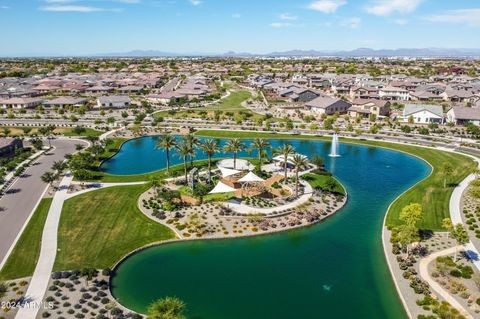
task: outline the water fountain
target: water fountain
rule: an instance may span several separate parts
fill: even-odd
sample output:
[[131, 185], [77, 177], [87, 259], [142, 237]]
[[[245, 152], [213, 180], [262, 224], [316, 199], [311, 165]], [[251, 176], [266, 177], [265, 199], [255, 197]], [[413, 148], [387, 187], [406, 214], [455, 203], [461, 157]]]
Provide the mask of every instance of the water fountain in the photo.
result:
[[339, 139], [337, 134], [334, 134], [332, 140], [331, 151], [329, 155], [329, 157], [340, 157], [339, 152], [338, 154], [339, 143]]

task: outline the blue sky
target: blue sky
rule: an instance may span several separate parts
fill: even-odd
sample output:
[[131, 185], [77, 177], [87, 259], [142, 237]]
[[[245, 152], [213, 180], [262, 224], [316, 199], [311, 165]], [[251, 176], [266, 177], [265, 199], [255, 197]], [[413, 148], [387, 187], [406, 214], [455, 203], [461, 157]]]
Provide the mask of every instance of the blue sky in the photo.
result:
[[431, 47], [454, 48], [480, 48], [480, 0], [221, 0], [0, 0], [0, 25], [1, 35], [0, 56], [45, 54], [76, 55], [101, 53], [124, 52], [138, 49], [185, 53], [220, 53], [228, 51], [262, 53], [295, 49], [338, 50], [366, 47], [375, 48], [420, 48]]

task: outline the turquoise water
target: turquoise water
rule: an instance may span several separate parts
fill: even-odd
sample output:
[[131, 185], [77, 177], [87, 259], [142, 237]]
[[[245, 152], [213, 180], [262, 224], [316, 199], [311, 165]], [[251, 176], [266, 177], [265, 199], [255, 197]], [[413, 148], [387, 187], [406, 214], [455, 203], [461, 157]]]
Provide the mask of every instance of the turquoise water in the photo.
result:
[[[407, 318], [392, 281], [384, 258], [380, 235], [384, 214], [389, 204], [403, 191], [429, 174], [429, 166], [417, 158], [401, 153], [378, 148], [342, 144], [339, 149], [342, 157], [334, 159], [327, 158], [331, 143], [317, 141], [275, 140], [272, 144], [291, 143], [300, 152], [310, 157], [316, 154], [325, 156], [327, 165], [346, 187], [349, 193], [349, 201], [340, 213], [320, 224], [307, 228], [273, 235], [241, 239], [176, 243], [148, 249], [127, 259], [117, 270], [112, 280], [112, 292], [121, 304], [143, 313], [152, 301], [165, 296], [178, 296], [188, 304], [188, 318], [204, 319], [327, 318]], [[151, 149], [156, 139], [146, 138], [126, 143], [119, 154], [103, 166], [110, 173], [127, 174], [129, 165], [138, 174], [162, 168], [165, 164], [160, 151]]]

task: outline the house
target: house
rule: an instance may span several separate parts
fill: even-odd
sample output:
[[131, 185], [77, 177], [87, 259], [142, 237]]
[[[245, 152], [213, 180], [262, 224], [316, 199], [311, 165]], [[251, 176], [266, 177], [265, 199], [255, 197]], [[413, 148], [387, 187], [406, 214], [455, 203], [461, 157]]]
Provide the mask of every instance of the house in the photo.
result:
[[446, 91], [439, 95], [446, 101], [457, 102], [469, 102], [474, 103], [480, 98], [470, 91], [464, 90], [447, 89]]
[[455, 123], [457, 125], [464, 125], [470, 123], [472, 123], [476, 125], [480, 125], [480, 109], [467, 107], [453, 107], [448, 110], [446, 114], [447, 120], [449, 122]]
[[367, 117], [371, 114], [378, 116], [376, 117], [383, 116], [388, 116], [390, 112], [390, 102], [385, 100], [367, 99], [357, 99], [352, 102], [352, 106], [348, 110], [348, 115], [352, 117], [359, 117], [357, 116]]
[[409, 119], [413, 119], [414, 123], [422, 124], [435, 123], [443, 123], [444, 119], [443, 109], [441, 105], [434, 105], [412, 104], [406, 104], [404, 108], [401, 121], [405, 122], [409, 122]]
[[73, 97], [67, 96], [63, 96], [47, 101], [46, 101], [42, 104], [46, 107], [54, 108], [55, 107], [60, 107], [60, 108], [72, 106], [80, 106], [85, 105], [88, 101], [87, 99], [83, 98]]
[[347, 112], [348, 108], [350, 108], [351, 104], [343, 100], [337, 98], [333, 98], [328, 96], [320, 96], [311, 101], [306, 103], [305, 106], [314, 113], [331, 115], [337, 112], [341, 114]]
[[129, 106], [131, 102], [131, 99], [127, 96], [102, 96], [97, 99], [97, 107], [110, 108], [125, 108]]
[[316, 98], [321, 95], [321, 94], [313, 90], [305, 88], [301, 88], [293, 87], [294, 88], [287, 89], [283, 91], [278, 94], [282, 97], [287, 98], [292, 102], [308, 102]]
[[170, 104], [171, 102], [176, 103], [180, 102], [182, 99], [187, 100], [187, 95], [185, 94], [174, 91], [171, 91], [167, 92], [162, 92], [158, 94], [150, 94], [146, 96], [146, 100], [152, 103], [158, 103], [166, 105]]
[[1, 138], [0, 139], [0, 158], [7, 157], [14, 155], [16, 150], [22, 148], [23, 148], [23, 143], [21, 139], [15, 138], [3, 137]]
[[94, 86], [87, 89], [86, 90], [87, 93], [96, 94], [100, 94], [109, 93], [113, 92], [114, 89], [112, 87], [106, 86]]
[[387, 86], [387, 87], [380, 89], [379, 90], [378, 94], [381, 99], [399, 101], [406, 101], [410, 99], [410, 95], [408, 90], [401, 88], [397, 87]]
[[0, 100], [0, 106], [5, 109], [7, 108], [20, 109], [29, 108], [33, 108], [43, 103], [43, 99], [33, 98], [12, 98], [8, 99]]

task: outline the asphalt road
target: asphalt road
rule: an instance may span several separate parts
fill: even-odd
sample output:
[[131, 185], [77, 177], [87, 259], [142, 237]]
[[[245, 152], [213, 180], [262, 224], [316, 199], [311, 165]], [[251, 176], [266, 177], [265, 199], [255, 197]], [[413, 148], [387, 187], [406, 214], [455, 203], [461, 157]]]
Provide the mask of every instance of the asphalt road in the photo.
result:
[[64, 155], [73, 153], [75, 150], [75, 144], [80, 144], [81, 142], [77, 140], [56, 139], [51, 141], [55, 149], [47, 154], [42, 156], [32, 165], [27, 169], [22, 177], [18, 178], [10, 188], [10, 192], [4, 195], [0, 200], [0, 266], [10, 248], [14, 243], [17, 237], [38, 201], [46, 189], [47, 185], [41, 181], [40, 176], [46, 171], [50, 170], [53, 162], [64, 159]]

